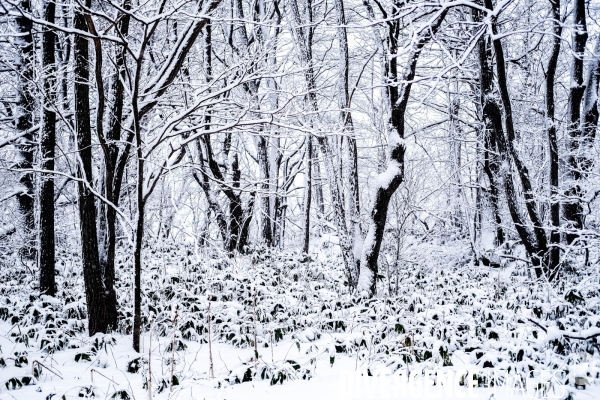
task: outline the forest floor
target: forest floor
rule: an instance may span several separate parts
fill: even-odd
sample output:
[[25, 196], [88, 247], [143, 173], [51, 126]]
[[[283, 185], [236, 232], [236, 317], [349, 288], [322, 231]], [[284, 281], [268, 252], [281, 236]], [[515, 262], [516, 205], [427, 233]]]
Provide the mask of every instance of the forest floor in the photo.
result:
[[[198, 254], [193, 247], [163, 243], [145, 249], [143, 317], [146, 328], [140, 354], [132, 350], [131, 259], [126, 251], [119, 255], [117, 285], [121, 320], [120, 333], [87, 337], [83, 285], [77, 254], [63, 250], [59, 255], [59, 300], [35, 295], [35, 272], [10, 257], [2, 259], [0, 292], [0, 399], [67, 399], [71, 398], [126, 399], [301, 399], [466, 398], [489, 399], [541, 397], [543, 387], [548, 398], [600, 399], [600, 358], [599, 337], [583, 340], [573, 338], [600, 334], [600, 276], [598, 263], [566, 267], [560, 285], [534, 282], [517, 244], [498, 249], [488, 255], [501, 261], [501, 269], [472, 265], [465, 242], [446, 243], [414, 239], [403, 253], [403, 260], [380, 280], [380, 296], [374, 299], [357, 299], [346, 292], [345, 275], [333, 248], [320, 249], [314, 259], [295, 253], [256, 249], [251, 255], [232, 259]], [[588, 380], [585, 388], [575, 388], [576, 377]], [[406, 386], [401, 382], [409, 374], [414, 380]], [[429, 379], [437, 381], [435, 387], [424, 383]]]

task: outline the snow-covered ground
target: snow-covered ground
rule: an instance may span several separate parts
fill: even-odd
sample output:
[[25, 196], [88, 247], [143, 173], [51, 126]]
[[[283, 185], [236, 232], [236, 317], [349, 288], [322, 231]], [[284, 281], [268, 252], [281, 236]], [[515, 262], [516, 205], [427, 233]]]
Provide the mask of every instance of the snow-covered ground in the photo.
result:
[[[62, 252], [59, 265], [60, 301], [34, 295], [35, 278], [25, 269], [4, 270], [0, 287], [0, 357], [6, 366], [0, 369], [0, 399], [126, 398], [141, 399], [316, 399], [451, 398], [500, 399], [533, 397], [539, 380], [551, 381], [548, 398], [600, 399], [598, 339], [578, 340], [568, 338], [600, 330], [598, 266], [582, 268], [575, 274], [565, 276], [561, 286], [533, 283], [516, 247], [496, 256], [502, 260], [502, 269], [472, 265], [463, 244], [420, 243], [406, 255], [419, 262], [400, 266], [391, 280], [381, 280], [381, 297], [360, 300], [347, 294], [343, 269], [335, 257], [322, 252], [314, 260], [301, 254], [260, 251], [237, 259], [203, 258], [185, 246], [165, 245], [146, 250], [143, 311], [145, 327], [141, 355], [132, 350], [130, 261], [125, 254], [120, 254], [118, 288], [122, 322], [121, 332], [87, 338], [85, 326], [85, 301], [76, 255]], [[494, 376], [505, 377], [508, 370], [510, 374], [503, 387], [493, 386]], [[574, 388], [575, 378], [587, 378], [586, 390]], [[520, 390], [530, 369], [529, 394]], [[539, 372], [565, 370], [554, 379]], [[401, 382], [409, 374], [414, 380], [406, 386]], [[424, 380], [437, 380], [437, 386], [425, 385]], [[255, 359], [254, 342], [260, 358]], [[460, 379], [468, 371], [471, 378]]]
[[[310, 364], [312, 358], [316, 358], [312, 378], [308, 380], [297, 379], [286, 381], [282, 384], [271, 385], [269, 380], [257, 380], [219, 387], [218, 379], [209, 379], [209, 356], [208, 345], [188, 342], [188, 349], [176, 352], [177, 372], [181, 378], [180, 385], [174, 386], [172, 394], [168, 386], [160, 393], [153, 393], [153, 399], [267, 400], [334, 399], [393, 399], [397, 398], [416, 399], [447, 399], [452, 398], [489, 399], [493, 393], [495, 399], [532, 398], [535, 392], [533, 382], [530, 386], [528, 395], [524, 394], [519, 383], [511, 382], [500, 388], [475, 387], [469, 391], [466, 386], [452, 385], [450, 392], [442, 386], [425, 386], [421, 375], [412, 387], [399, 384], [392, 376], [378, 377], [366, 376], [361, 378], [357, 371], [366, 366], [353, 356], [336, 354], [333, 366], [329, 354], [322, 352], [329, 347], [331, 337], [323, 337], [311, 343], [302, 343], [299, 350], [294, 341], [289, 339], [280, 342], [271, 349], [261, 349], [260, 354], [265, 363], [287, 359], [296, 361], [300, 364]], [[13, 360], [6, 360], [8, 366], [0, 370], [0, 379], [5, 382], [14, 377], [32, 376], [33, 365], [39, 361], [43, 364], [41, 373], [35, 383], [17, 390], [8, 391], [5, 386], [0, 393], [0, 399], [38, 399], [84, 398], [93, 392], [97, 398], [105, 399], [120, 391], [126, 391], [136, 399], [149, 399], [148, 391], [143, 388], [143, 374], [127, 373], [127, 367], [130, 362], [140, 356], [131, 349], [131, 337], [115, 335], [116, 344], [107, 347], [107, 351], [102, 350], [90, 360], [74, 361], [80, 349], [69, 349], [50, 355], [39, 352], [28, 352], [28, 364], [19, 368], [14, 366]], [[213, 343], [214, 372], [216, 376], [228, 375], [232, 366], [242, 380], [245, 368], [239, 368], [244, 360], [252, 359], [253, 349], [242, 350], [223, 343]], [[169, 376], [170, 366], [163, 361], [169, 357], [164, 350], [166, 341], [162, 340], [153, 344], [152, 368], [155, 378]], [[600, 387], [594, 383], [585, 390], [575, 390], [569, 387], [562, 388], [556, 384], [556, 391], [548, 392], [548, 398], [565, 398], [560, 394], [572, 392], [576, 399], [600, 399]], [[469, 358], [464, 353], [452, 357], [455, 367], [443, 367], [441, 371], [478, 369], [477, 365], [460, 360]], [[6, 335], [8, 324], [2, 324], [0, 342], [5, 355], [16, 348]], [[144, 335], [144, 354], [148, 351], [149, 335]], [[58, 376], [44, 368], [50, 367]], [[309, 351], [318, 346], [319, 350]]]

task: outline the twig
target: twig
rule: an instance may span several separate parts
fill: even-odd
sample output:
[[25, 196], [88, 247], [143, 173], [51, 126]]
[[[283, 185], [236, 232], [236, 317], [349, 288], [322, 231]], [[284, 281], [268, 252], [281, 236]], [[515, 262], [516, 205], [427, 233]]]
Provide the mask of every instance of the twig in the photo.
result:
[[32, 363], [32, 374], [33, 374], [35, 367], [36, 364], [44, 368], [55, 375], [61, 379], [64, 379], [59, 373], [54, 371], [37, 360], [34, 360]]
[[151, 314], [150, 321], [149, 343], [148, 358], [148, 374], [147, 383], [149, 400], [152, 400], [152, 382], [151, 361], [152, 347], [151, 343], [152, 339], [153, 326], [155, 319], [155, 318], [154, 314]]
[[175, 311], [173, 319], [173, 328], [172, 349], [171, 371], [170, 392], [171, 394], [173, 390], [174, 371], [175, 359], [175, 339], [176, 331], [178, 316], [178, 304], [176, 304], [175, 307]]
[[258, 352], [257, 341], [257, 332], [256, 321], [257, 317], [256, 310], [256, 304], [257, 290], [255, 285], [254, 289], [253, 300], [253, 312], [254, 334], [254, 346], [255, 364], [255, 368], [258, 361], [259, 356]]
[[220, 351], [218, 352], [219, 356], [219, 357], [225, 366], [227, 370], [227, 371], [231, 372], [231, 371], [228, 367], [224, 361], [221, 356]]
[[98, 374], [111, 382], [116, 385], [120, 385], [118, 383], [111, 379], [106, 376], [98, 371], [94, 369], [91, 369], [90, 371], [92, 383], [94, 382], [93, 376], [94, 372], [97, 374]]
[[212, 352], [211, 328], [211, 316], [210, 311], [211, 307], [210, 294], [208, 297], [208, 317], [207, 315], [208, 323], [208, 339], [209, 349], [210, 375], [211, 379], [214, 379], [214, 370]]

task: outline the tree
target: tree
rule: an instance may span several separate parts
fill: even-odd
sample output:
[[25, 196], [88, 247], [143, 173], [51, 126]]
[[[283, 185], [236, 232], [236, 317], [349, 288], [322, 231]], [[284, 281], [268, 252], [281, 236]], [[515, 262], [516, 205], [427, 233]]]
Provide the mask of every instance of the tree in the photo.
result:
[[550, 236], [550, 243], [552, 247], [549, 253], [549, 258], [547, 264], [550, 270], [554, 270], [557, 266], [560, 260], [560, 234], [559, 230], [560, 224], [559, 180], [559, 155], [557, 135], [557, 126], [558, 122], [555, 118], [555, 100], [554, 89], [556, 72], [558, 60], [560, 54], [562, 30], [560, 10], [560, 0], [551, 0], [550, 2], [552, 7], [553, 43], [551, 55], [548, 62], [546, 77], [546, 111], [549, 124], [548, 131], [548, 137], [550, 156], [549, 178], [551, 190], [551, 202], [550, 209], [552, 230]]
[[581, 115], [581, 104], [585, 90], [584, 79], [584, 54], [588, 36], [587, 29], [584, 0], [575, 0], [573, 14], [574, 31], [573, 36], [573, 56], [571, 76], [571, 83], [569, 97], [569, 125], [568, 132], [569, 138], [568, 173], [571, 180], [570, 186], [565, 193], [566, 200], [563, 206], [563, 216], [571, 225], [571, 229], [567, 234], [567, 243], [571, 244], [579, 235], [578, 231], [584, 228], [584, 212], [581, 198], [584, 194], [580, 182], [585, 176], [586, 172], [590, 169], [592, 162], [586, 154], [587, 144], [589, 140], [584, 134]]
[[25, 243], [22, 249], [22, 254], [29, 259], [34, 257], [35, 224], [34, 207], [34, 182], [32, 170], [34, 161], [35, 143], [34, 115], [36, 102], [32, 87], [34, 75], [35, 52], [32, 33], [33, 23], [27, 14], [31, 12], [31, 4], [29, 0], [21, 0], [20, 5], [21, 14], [15, 18], [16, 27], [19, 37], [16, 41], [17, 45], [17, 53], [20, 58], [20, 65], [18, 69], [19, 81], [16, 120], [16, 129], [19, 134], [19, 142], [17, 146], [19, 150], [19, 159], [15, 166], [15, 170], [22, 170], [19, 181], [21, 185], [21, 189], [16, 195], [23, 221]]
[[[399, 71], [397, 57], [393, 56], [385, 60], [384, 79], [387, 84], [387, 99], [390, 109], [389, 133], [388, 144], [389, 158], [386, 170], [378, 176], [375, 190], [375, 194], [360, 263], [360, 273], [358, 283], [358, 293], [365, 293], [369, 296], [376, 294], [376, 281], [378, 273], [378, 259], [387, 218], [388, 206], [393, 195], [403, 181], [405, 148], [404, 137], [405, 128], [404, 120], [418, 61], [423, 49], [437, 31], [447, 14], [448, 8], [443, 7], [433, 12], [433, 18], [428, 19], [414, 30], [406, 63], [403, 70]], [[398, 3], [389, 15], [387, 43], [389, 48], [381, 48], [381, 57], [399, 52], [400, 42], [400, 23], [399, 14], [401, 10]], [[365, 3], [369, 17], [374, 22], [375, 16], [373, 9], [367, 1]], [[388, 19], [388, 14], [382, 9], [384, 19]], [[383, 45], [384, 41], [378, 40]]]
[[[105, 290], [99, 258], [96, 218], [95, 198], [93, 190], [92, 141], [91, 135], [89, 81], [90, 77], [88, 39], [81, 34], [77, 34], [74, 40], [75, 77], [74, 92], [75, 116], [75, 128], [77, 139], [79, 213], [81, 236], [82, 256], [88, 316], [88, 329], [90, 336], [99, 332], [106, 333], [116, 328], [110, 318], [111, 314], [110, 310], [111, 304], [104, 301]], [[88, 32], [83, 7], [77, 7], [74, 16], [74, 28], [81, 32]], [[84, 6], [89, 8], [92, 1], [88, 1]]]
[[[47, 97], [43, 102], [42, 122], [40, 146], [41, 169], [50, 172], [42, 175], [40, 187], [39, 206], [39, 256], [40, 280], [40, 292], [52, 296], [56, 295], [55, 270], [55, 233], [54, 214], [55, 210], [54, 201], [54, 176], [52, 175], [55, 165], [54, 161], [56, 136], [56, 113], [53, 109], [56, 105], [56, 71], [55, 48], [55, 34], [49, 27], [43, 27], [42, 42], [42, 64], [44, 76], [44, 90]], [[47, 23], [54, 24], [56, 8], [54, 2], [48, 2], [45, 7], [44, 16]]]

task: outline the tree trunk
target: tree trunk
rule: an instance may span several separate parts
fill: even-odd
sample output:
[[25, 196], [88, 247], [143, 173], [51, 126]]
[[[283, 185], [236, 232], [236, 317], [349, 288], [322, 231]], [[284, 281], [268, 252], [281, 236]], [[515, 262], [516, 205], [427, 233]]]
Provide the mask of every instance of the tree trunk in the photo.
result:
[[[201, 177], [195, 172], [193, 172], [193, 177], [203, 190], [205, 194], [209, 209], [215, 216], [224, 247], [227, 247], [228, 239], [228, 229], [226, 220], [222, 209], [214, 195], [211, 189], [208, 174], [209, 166], [208, 168], [202, 147], [203, 138], [195, 140], [196, 148], [198, 154]], [[212, 80], [212, 26], [209, 22], [204, 29], [204, 57], [203, 62], [207, 83]], [[211, 126], [211, 116], [208, 111], [204, 118], [205, 130], [210, 130]]]
[[[96, 230], [96, 214], [94, 196], [90, 189], [93, 182], [92, 151], [89, 96], [89, 73], [88, 66], [89, 62], [88, 41], [82, 35], [77, 35], [74, 40], [75, 72], [74, 98], [75, 108], [75, 128], [77, 136], [78, 158], [78, 173], [79, 213], [81, 229], [81, 238], [83, 267], [89, 324], [88, 328], [90, 336], [98, 332], [107, 333], [110, 326], [109, 314], [104, 301], [104, 285], [99, 261], [98, 244]], [[81, 31], [87, 31], [87, 27], [84, 14], [80, 8], [76, 8], [74, 18], [74, 28]]]
[[[43, 27], [42, 40], [42, 64], [44, 79], [45, 100], [43, 104], [42, 123], [42, 133], [40, 146], [41, 168], [46, 171], [54, 171], [54, 165], [56, 133], [56, 114], [53, 108], [57, 106], [56, 86], [55, 33], [47, 27]], [[52, 173], [41, 175], [39, 206], [40, 219], [39, 224], [39, 257], [40, 279], [40, 293], [52, 296], [56, 295], [55, 268], [55, 235], [54, 214], [55, 210], [54, 195], [54, 177]], [[48, 2], [45, 7], [44, 14], [45, 21], [51, 24], [55, 23], [55, 2]]]
[[[378, 259], [384, 232], [389, 204], [393, 195], [404, 179], [404, 161], [405, 153], [404, 130], [404, 120], [410, 94], [418, 60], [423, 48], [437, 32], [447, 13], [445, 8], [432, 24], [421, 29], [413, 41], [404, 71], [398, 73], [397, 57], [390, 57], [388, 64], [384, 70], [386, 80], [393, 84], [387, 87], [388, 100], [391, 112], [390, 121], [390, 135], [388, 139], [389, 158], [386, 170], [377, 177], [374, 201], [370, 215], [367, 234], [364, 242], [360, 266], [360, 273], [357, 287], [358, 293], [371, 297], [376, 294], [376, 281], [378, 273]], [[396, 54], [399, 47], [398, 41], [399, 29], [389, 29], [389, 54]], [[398, 20], [394, 20], [393, 24], [399, 24]]]
[[[131, 100], [131, 105], [133, 120], [133, 131], [135, 143], [137, 163], [136, 186], [136, 228], [134, 242], [134, 300], [133, 349], [139, 353], [140, 352], [141, 320], [141, 298], [142, 248], [145, 224], [145, 208], [146, 196], [150, 194], [145, 194], [145, 158], [143, 152], [143, 148], [144, 144], [142, 140], [141, 121], [142, 115], [138, 106], [139, 102], [143, 56], [136, 59], [133, 80], [133, 84]], [[144, 54], [148, 44], [149, 38], [144, 34], [141, 41], [140, 50], [140, 54]]]
[[261, 206], [262, 210], [261, 215], [262, 234], [263, 244], [268, 247], [273, 247], [273, 238], [272, 219], [270, 193], [271, 189], [270, 184], [270, 165], [268, 149], [268, 142], [265, 136], [260, 136], [258, 139], [258, 146], [259, 166], [261, 170], [260, 179], [262, 182], [261, 188], [263, 193], [261, 193]]
[[304, 186], [305, 184], [304, 197], [303, 222], [303, 252], [308, 254], [310, 242], [310, 214], [312, 198], [312, 167], [313, 151], [312, 136], [308, 132], [305, 139], [306, 143], [305, 158]]
[[585, 0], [575, 0], [573, 18], [574, 27], [573, 42], [573, 59], [569, 100], [569, 138], [568, 175], [571, 180], [570, 185], [565, 194], [566, 199], [563, 208], [563, 216], [570, 224], [571, 231], [567, 233], [567, 243], [571, 244], [579, 235], [577, 231], [583, 229], [584, 215], [583, 205], [581, 199], [583, 191], [579, 183], [585, 176], [592, 162], [587, 153], [587, 141], [582, 128], [581, 117], [581, 102], [585, 91], [584, 80], [584, 66], [583, 60], [588, 36], [585, 11]]
[[554, 270], [558, 266], [560, 259], [560, 234], [559, 230], [560, 224], [559, 179], [559, 161], [557, 131], [557, 123], [555, 115], [554, 85], [557, 65], [560, 52], [562, 30], [560, 10], [560, 0], [551, 0], [553, 24], [553, 46], [551, 55], [548, 64], [546, 76], [546, 108], [547, 120], [550, 125], [547, 132], [550, 155], [549, 178], [551, 193], [550, 216], [552, 230], [550, 236], [550, 250], [545, 264], [550, 271]]
[[[544, 228], [539, 217], [528, 170], [514, 147], [515, 133], [511, 100], [508, 90], [504, 51], [500, 38], [490, 38], [495, 53], [496, 61], [497, 82], [504, 113], [504, 122], [506, 137], [502, 128], [502, 116], [496, 115], [497, 110], [493, 109], [498, 105], [491, 98], [493, 92], [489, 92], [487, 103], [491, 109], [489, 114], [490, 122], [494, 127], [499, 152], [502, 158], [507, 153], [514, 164], [523, 192], [527, 212], [533, 226], [533, 237], [529, 232], [520, 214], [517, 199], [517, 194], [511, 177], [505, 174], [504, 184], [508, 207], [514, 224], [530, 256], [538, 279], [542, 274], [542, 261], [546, 255], [548, 247], [547, 240]], [[501, 165], [503, 174], [508, 173], [509, 160], [505, 160]], [[492, 19], [491, 24], [492, 35], [497, 35], [496, 19]], [[493, 11], [492, 0], [485, 0], [485, 6], [488, 10]]]
[[210, 182], [207, 174], [209, 169], [207, 168], [201, 145], [200, 140], [196, 140], [196, 144], [199, 160], [200, 176], [194, 172], [193, 176], [204, 192], [206, 197], [209, 208], [215, 216], [219, 230], [224, 246], [225, 247], [228, 241], [228, 231], [226, 219], [221, 208], [210, 187]]
[[[19, 182], [23, 189], [16, 195], [20, 212], [23, 218], [24, 236], [24, 244], [20, 251], [23, 256], [29, 259], [33, 259], [35, 255], [35, 244], [34, 193], [33, 166], [35, 146], [33, 127], [34, 121], [35, 98], [32, 92], [35, 56], [32, 32], [32, 21], [23, 14], [15, 18], [17, 31], [20, 35], [20, 83], [17, 106], [19, 110], [16, 125], [17, 132], [28, 132], [21, 138], [21, 142], [17, 147], [19, 151], [19, 159], [15, 166], [16, 170], [24, 170], [20, 176]], [[22, 0], [19, 7], [26, 13], [32, 13], [31, 5], [29, 0]]]
[[[530, 256], [536, 254], [536, 246], [521, 215], [513, 180], [510, 171], [510, 154], [508, 150], [503, 126], [502, 113], [494, 92], [494, 76], [491, 65], [492, 55], [490, 37], [480, 39], [479, 50], [480, 76], [482, 109], [486, 134], [485, 146], [488, 151], [489, 162], [485, 161], [492, 190], [492, 196], [497, 198], [499, 190], [495, 190], [496, 177], [503, 183], [506, 200], [510, 215], [516, 230]], [[539, 265], [539, 258], [534, 257], [532, 261], [536, 267], [535, 271], [537, 276], [541, 276], [542, 271]], [[482, 22], [482, 14], [475, 11], [475, 21]]]
[[[600, 37], [596, 43], [593, 55], [589, 64], [587, 81], [583, 99], [584, 105], [584, 135], [589, 145], [593, 145], [598, 127], [599, 114], [598, 103], [598, 92], [600, 80]], [[590, 164], [588, 171], [593, 167]]]
[[[497, 81], [504, 112], [504, 119], [506, 134], [506, 147], [513, 161], [519, 177], [523, 191], [523, 194], [528, 215], [533, 225], [533, 229], [536, 242], [536, 249], [535, 254], [530, 254], [534, 257], [543, 257], [547, 250], [547, 241], [544, 229], [542, 225], [538, 214], [528, 170], [520, 158], [514, 147], [515, 137], [515, 130], [513, 120], [513, 115], [511, 101], [508, 90], [504, 51], [500, 38], [496, 38], [492, 43], [495, 52], [496, 62]], [[492, 0], [485, 0], [486, 9], [493, 10]], [[495, 36], [497, 33], [496, 21], [492, 20], [492, 32]]]
[[[127, 78], [126, 73], [126, 48], [122, 46], [117, 48], [115, 57], [116, 73], [112, 82], [111, 89], [113, 102], [110, 114], [109, 126], [106, 135], [106, 150], [104, 154], [104, 186], [106, 199], [119, 207], [122, 177], [117, 174], [117, 165], [119, 153], [119, 148], [118, 144], [121, 139], [125, 90], [123, 83]], [[111, 323], [116, 329], [118, 321], [116, 293], [114, 289], [116, 246], [117, 237], [116, 230], [116, 210], [108, 205], [104, 205], [104, 213], [100, 216], [105, 219], [105, 235], [102, 239], [104, 242], [102, 247], [105, 253], [100, 258], [102, 268], [104, 272], [104, 280], [107, 291], [105, 295]], [[123, 13], [118, 24], [118, 28], [122, 37], [127, 37], [129, 32], [130, 14]], [[130, 0], [124, 0], [123, 9], [128, 11], [131, 7]]]
[[[489, 74], [490, 71], [484, 72], [483, 68], [489, 68], [486, 59], [479, 60], [480, 67], [479, 88], [479, 101], [476, 103], [477, 113], [483, 125], [478, 135], [478, 143], [483, 143], [483, 148], [478, 147], [477, 159], [483, 159], [482, 169], [489, 181], [489, 189], [488, 198], [491, 204], [493, 218], [495, 223], [496, 237], [495, 243], [498, 247], [503, 244], [505, 240], [500, 211], [499, 198], [500, 191], [497, 180], [498, 174], [500, 167], [497, 156], [498, 151], [488, 129], [487, 119], [490, 119], [484, 113], [483, 109], [486, 99], [484, 95], [483, 82], [485, 78], [491, 85], [492, 79]], [[479, 57], [486, 57], [486, 43], [484, 38], [480, 38], [478, 45]], [[479, 229], [482, 228], [481, 223], [482, 213], [481, 208], [476, 206], [479, 223]], [[479, 193], [481, 185], [478, 185], [478, 203], [481, 204], [481, 194]], [[474, 20], [479, 19], [478, 11], [474, 11]], [[483, 157], [480, 158], [479, 151], [481, 151]], [[488, 75], [484, 77], [484, 73]]]
[[362, 234], [360, 224], [360, 203], [358, 173], [358, 154], [352, 115], [350, 110], [351, 102], [349, 87], [349, 55], [345, 13], [343, 0], [334, 0], [337, 20], [337, 37], [339, 45], [339, 57], [338, 66], [339, 72], [338, 105], [341, 111], [340, 117], [344, 132], [342, 139], [346, 143], [347, 153], [343, 152], [344, 167], [343, 165], [344, 179], [348, 179], [348, 204], [347, 213], [349, 232], [353, 239], [353, 262], [351, 288], [356, 285], [360, 268], [360, 248], [362, 244]]

